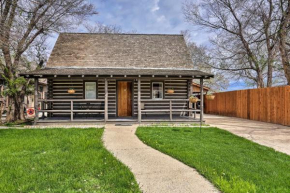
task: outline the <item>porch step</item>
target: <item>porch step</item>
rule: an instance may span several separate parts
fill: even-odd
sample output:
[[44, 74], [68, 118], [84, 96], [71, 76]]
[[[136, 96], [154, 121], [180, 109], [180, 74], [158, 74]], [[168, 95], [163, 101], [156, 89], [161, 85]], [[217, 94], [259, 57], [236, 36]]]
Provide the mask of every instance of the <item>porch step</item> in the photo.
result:
[[132, 124], [124, 123], [117, 123], [119, 124], [115, 124], [115, 126], [132, 126]]

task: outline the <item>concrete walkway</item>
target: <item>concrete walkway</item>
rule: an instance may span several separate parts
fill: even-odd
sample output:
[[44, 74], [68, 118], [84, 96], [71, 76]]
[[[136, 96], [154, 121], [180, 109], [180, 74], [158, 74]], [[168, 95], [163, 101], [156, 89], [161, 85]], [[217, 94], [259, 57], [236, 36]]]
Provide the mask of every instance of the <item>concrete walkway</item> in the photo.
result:
[[200, 193], [205, 193], [218, 192], [218, 190], [195, 170], [176, 160], [171, 157], [149, 147], [140, 141], [135, 134], [137, 125], [129, 126], [124, 126], [106, 125], [105, 132], [103, 138], [106, 148], [114, 154], [117, 158], [131, 169], [142, 191], [146, 193], [185, 193], [189, 192]]
[[245, 138], [253, 141], [262, 145], [274, 148], [276, 150], [290, 155], [290, 127], [274, 124], [269, 123], [250, 120], [238, 118], [221, 116], [213, 115], [205, 115], [206, 124], [210, 124], [212, 126], [218, 127], [225, 130], [232, 132], [232, 133]]

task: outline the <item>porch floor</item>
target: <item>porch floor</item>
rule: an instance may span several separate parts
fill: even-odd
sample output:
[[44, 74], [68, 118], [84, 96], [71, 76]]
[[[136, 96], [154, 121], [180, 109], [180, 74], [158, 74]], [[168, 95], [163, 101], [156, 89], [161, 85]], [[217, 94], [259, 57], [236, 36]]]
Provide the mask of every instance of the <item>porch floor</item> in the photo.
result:
[[[197, 118], [185, 116], [175, 115], [172, 116], [172, 121], [170, 121], [170, 119], [169, 115], [142, 115], [142, 122], [198, 122], [200, 121], [198, 117], [200, 116], [195, 117]], [[73, 121], [72, 122], [104, 122], [104, 117], [100, 115], [101, 116], [97, 115], [98, 116], [77, 117], [79, 116], [74, 117]], [[62, 116], [59, 116], [55, 117], [49, 117], [41, 118], [40, 116], [38, 123], [44, 122], [42, 123], [51, 122], [71, 122], [70, 118], [71, 117], [66, 116], [60, 117]], [[129, 117], [121, 117], [109, 116], [108, 121], [109, 122], [138, 122], [138, 118], [137, 116]]]

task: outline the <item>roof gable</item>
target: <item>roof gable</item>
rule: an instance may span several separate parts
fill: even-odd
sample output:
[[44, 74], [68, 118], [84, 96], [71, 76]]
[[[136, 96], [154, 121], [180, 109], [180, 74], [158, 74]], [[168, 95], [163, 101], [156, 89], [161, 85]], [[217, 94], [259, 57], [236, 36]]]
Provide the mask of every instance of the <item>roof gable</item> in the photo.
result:
[[193, 65], [183, 37], [182, 35], [132, 34], [107, 34], [73, 33], [61, 33], [54, 47], [46, 67], [71, 67], [94, 68], [102, 68], [106, 67], [113, 68], [121, 68], [125, 67], [136, 68], [181, 68], [192, 69]]

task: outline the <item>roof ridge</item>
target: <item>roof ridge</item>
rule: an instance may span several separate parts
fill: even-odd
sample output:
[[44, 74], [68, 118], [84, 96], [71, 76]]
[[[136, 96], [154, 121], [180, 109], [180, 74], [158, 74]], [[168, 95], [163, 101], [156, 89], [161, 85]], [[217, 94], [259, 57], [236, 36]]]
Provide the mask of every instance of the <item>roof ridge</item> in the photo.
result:
[[165, 68], [153, 68], [143, 67], [145, 68], [139, 67], [89, 67], [73, 66], [56, 66], [52, 67], [46, 67], [42, 69], [128, 69], [145, 70], [160, 70], [158, 69], [163, 70], [161, 69], [168, 70], [195, 70], [197, 69], [191, 68], [171, 68], [173, 67]]
[[152, 36], [154, 35], [159, 36], [157, 35], [162, 36], [183, 36], [183, 34], [156, 34], [152, 33], [154, 34], [138, 33], [97, 33], [81, 32], [61, 32], [58, 34], [82, 34], [97, 35], [152, 35]]

